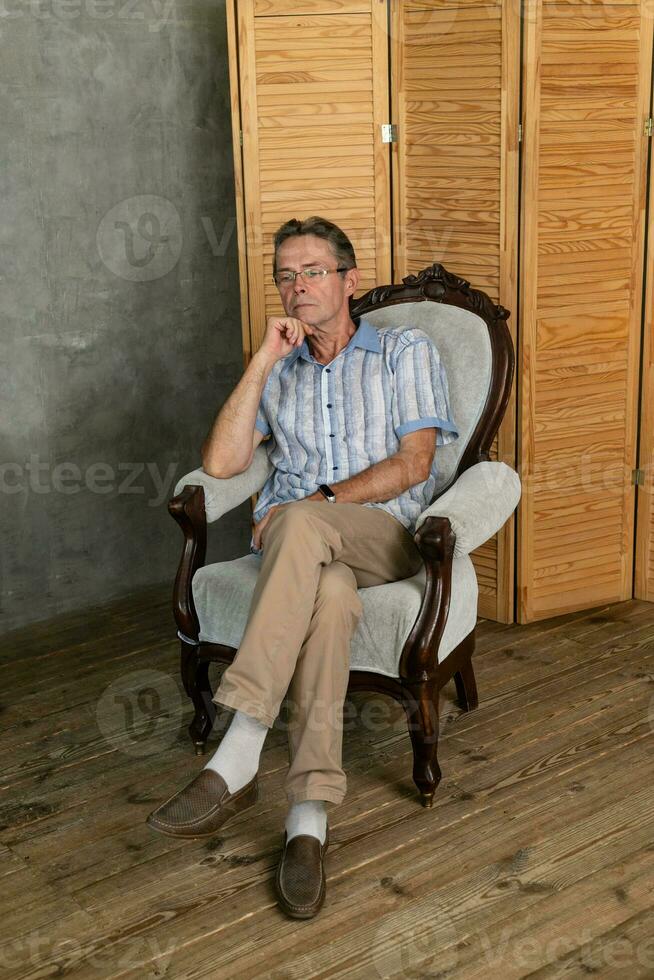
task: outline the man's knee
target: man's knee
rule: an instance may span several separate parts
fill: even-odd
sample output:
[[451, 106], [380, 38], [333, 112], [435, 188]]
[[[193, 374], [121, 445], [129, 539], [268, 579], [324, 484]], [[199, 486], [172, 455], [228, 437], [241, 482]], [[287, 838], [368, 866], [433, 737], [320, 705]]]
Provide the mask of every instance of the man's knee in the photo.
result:
[[[301, 500], [286, 504], [275, 510], [263, 530], [262, 539], [273, 529], [275, 534], [288, 535], [294, 539], [313, 534], [318, 531], [316, 516], [321, 516], [325, 508], [319, 501], [309, 501]], [[318, 512], [317, 508], [322, 508]]]
[[288, 503], [278, 507], [273, 513], [267, 525], [289, 525], [294, 526], [298, 524], [311, 523], [313, 511], [313, 505], [321, 506], [318, 501], [305, 501], [301, 500]]

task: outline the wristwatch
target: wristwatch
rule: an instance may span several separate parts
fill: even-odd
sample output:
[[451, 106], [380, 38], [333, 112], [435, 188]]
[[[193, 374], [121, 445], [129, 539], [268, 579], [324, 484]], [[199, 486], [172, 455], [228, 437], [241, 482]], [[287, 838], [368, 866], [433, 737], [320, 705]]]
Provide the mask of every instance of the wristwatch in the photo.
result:
[[318, 489], [325, 497], [330, 503], [336, 503], [336, 496], [331, 487], [326, 484], [319, 484]]

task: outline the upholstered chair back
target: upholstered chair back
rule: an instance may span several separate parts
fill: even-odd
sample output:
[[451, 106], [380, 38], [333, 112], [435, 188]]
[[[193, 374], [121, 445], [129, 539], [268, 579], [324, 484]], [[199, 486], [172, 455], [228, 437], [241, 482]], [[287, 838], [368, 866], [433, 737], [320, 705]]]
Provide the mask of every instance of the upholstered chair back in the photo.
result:
[[379, 331], [398, 326], [416, 327], [428, 334], [438, 350], [447, 375], [452, 417], [460, 437], [448, 445], [437, 447], [438, 466], [435, 493], [439, 494], [453, 480], [462, 457], [479, 422], [490, 392], [492, 376], [492, 350], [488, 324], [478, 315], [459, 307], [443, 303], [424, 301], [400, 303], [365, 312], [365, 318]]
[[506, 323], [510, 311], [492, 302], [487, 294], [471, 287], [468, 281], [451, 273], [437, 263], [415, 275], [405, 277], [400, 284], [376, 287], [350, 303], [350, 315], [364, 317], [379, 331], [403, 325], [421, 329], [431, 338], [438, 350], [447, 374], [451, 415], [460, 437], [446, 446], [437, 446], [438, 464], [434, 500], [458, 480], [462, 473], [478, 463], [490, 460], [490, 449], [508, 405], [514, 373], [514, 350], [511, 335]]

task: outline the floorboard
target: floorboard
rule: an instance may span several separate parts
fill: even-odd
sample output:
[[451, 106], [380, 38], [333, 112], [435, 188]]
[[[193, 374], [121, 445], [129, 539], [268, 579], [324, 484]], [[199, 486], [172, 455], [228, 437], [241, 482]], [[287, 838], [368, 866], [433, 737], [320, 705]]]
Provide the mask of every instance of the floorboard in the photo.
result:
[[[524, 626], [478, 622], [475, 662], [480, 708], [465, 714], [457, 705], [453, 682], [441, 694], [439, 759], [444, 774], [431, 809], [421, 807], [411, 776], [412, 754], [402, 707], [378, 695], [355, 693], [343, 743], [349, 792], [340, 807], [329, 807], [328, 893], [321, 914], [304, 923], [289, 919], [278, 909], [273, 884], [287, 805], [283, 790], [288, 760], [284, 726], [271, 729], [261, 758], [259, 804], [209, 841], [178, 841], [155, 834], [143, 822], [152, 808], [187, 782], [207, 761], [195, 757], [186, 729], [192, 715], [178, 675], [178, 653], [168, 589], [150, 588], [134, 596], [6, 634], [0, 656], [5, 678], [0, 749], [0, 964], [3, 978], [189, 978], [462, 978], [654, 977], [654, 795], [652, 784], [654, 705], [654, 604], [634, 600]], [[125, 693], [148, 684], [158, 697], [137, 718]], [[209, 747], [215, 748], [232, 714], [221, 710]]]

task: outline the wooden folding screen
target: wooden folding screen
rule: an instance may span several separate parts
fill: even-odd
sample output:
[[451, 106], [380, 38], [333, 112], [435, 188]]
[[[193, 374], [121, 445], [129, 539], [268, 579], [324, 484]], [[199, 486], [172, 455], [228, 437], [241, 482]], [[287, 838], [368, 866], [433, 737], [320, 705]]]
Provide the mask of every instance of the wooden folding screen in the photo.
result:
[[[262, 341], [266, 314], [282, 310], [271, 279], [272, 233], [285, 219], [323, 213], [351, 232], [363, 274], [361, 290], [400, 278], [438, 260], [511, 310], [510, 325], [517, 351], [516, 391], [491, 454], [520, 470], [524, 491], [517, 518], [473, 555], [480, 586], [480, 615], [511, 622], [517, 578], [517, 621], [527, 622], [632, 596], [636, 491], [638, 496], [636, 595], [654, 600], [654, 346], [651, 335], [654, 300], [654, 222], [651, 218], [644, 337], [642, 333], [643, 274], [653, 26], [651, 5], [643, 0], [243, 0], [227, 0], [244, 346], [246, 362]], [[383, 143], [381, 128], [393, 122], [396, 143]], [[638, 399], [641, 355], [643, 359], [640, 421]], [[641, 482], [637, 491], [633, 474], [638, 464]]]
[[244, 263], [241, 272], [247, 276], [249, 339], [253, 350], [257, 350], [265, 333], [265, 316], [282, 310], [272, 278], [272, 234], [287, 218], [324, 215], [349, 231], [362, 275], [359, 293], [390, 280], [390, 152], [382, 137], [382, 126], [388, 123], [388, 44], [385, 0], [239, 0], [235, 10], [227, 3], [230, 39], [230, 64], [233, 112], [241, 123], [244, 169], [239, 151], [234, 156], [243, 190]]
[[530, 0], [525, 12], [521, 265], [520, 460], [523, 489], [518, 536], [519, 621], [524, 622], [631, 597], [634, 529], [634, 488], [632, 474], [635, 464], [648, 137], [645, 132], [651, 79], [652, 22], [647, 3], [600, 3]]
[[[518, 142], [520, 31], [519, 10], [516, 5], [493, 0], [403, 0], [392, 4], [391, 86], [394, 121], [397, 125], [397, 142], [393, 144], [394, 262], [395, 281], [438, 260], [513, 312], [509, 324], [515, 344], [517, 315]], [[504, 622], [513, 621], [514, 525], [513, 517], [497, 536], [473, 553], [480, 591], [479, 615]], [[515, 467], [515, 400], [513, 396], [491, 454]]]

